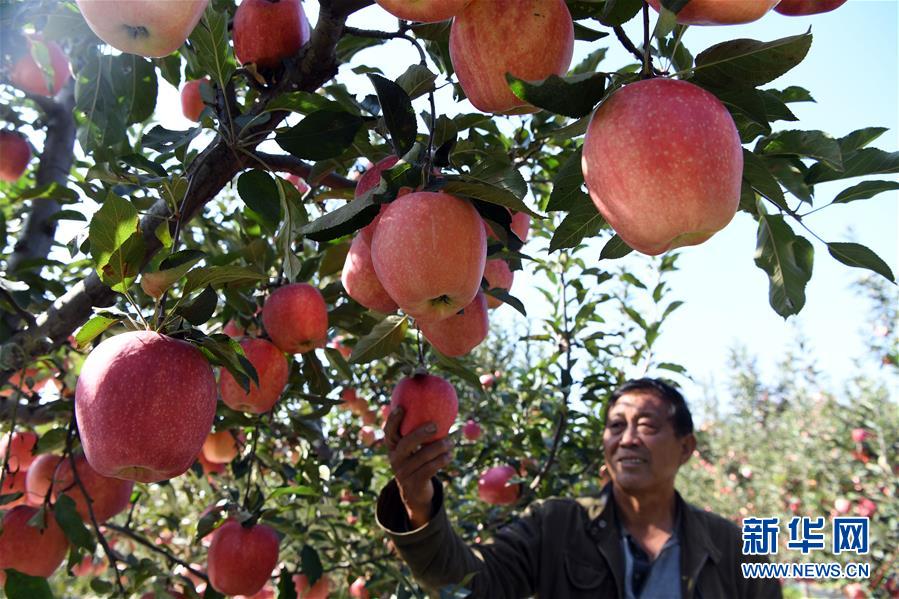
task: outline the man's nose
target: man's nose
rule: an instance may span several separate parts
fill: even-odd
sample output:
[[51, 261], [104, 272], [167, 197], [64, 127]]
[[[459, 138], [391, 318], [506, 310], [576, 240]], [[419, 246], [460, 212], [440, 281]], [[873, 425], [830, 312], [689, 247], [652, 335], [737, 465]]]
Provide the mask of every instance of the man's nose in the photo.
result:
[[636, 424], [632, 426], [627, 426], [623, 432], [620, 441], [620, 445], [626, 445], [628, 446], [638, 444], [640, 440], [639, 436], [637, 433], [637, 429]]

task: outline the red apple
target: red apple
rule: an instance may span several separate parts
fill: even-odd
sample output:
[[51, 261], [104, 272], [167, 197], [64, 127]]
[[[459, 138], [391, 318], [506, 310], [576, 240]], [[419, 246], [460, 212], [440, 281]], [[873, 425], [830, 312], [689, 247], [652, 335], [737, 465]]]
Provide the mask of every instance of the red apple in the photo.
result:
[[[491, 259], [486, 262], [484, 276], [487, 282], [488, 289], [501, 289], [506, 291], [510, 291], [514, 280], [514, 274], [511, 270], [507, 262], [501, 259]], [[502, 305], [503, 301], [488, 295], [486, 299], [488, 308], [494, 309]]]
[[190, 120], [195, 122], [199, 122], [202, 113], [206, 106], [203, 101], [200, 89], [203, 84], [210, 86], [210, 80], [207, 76], [203, 78], [186, 82], [181, 90], [181, 103], [183, 115]]
[[739, 204], [743, 166], [742, 146], [733, 120], [721, 102], [709, 92], [684, 81], [657, 78], [633, 83], [615, 92], [595, 112], [588, 129], [583, 148], [582, 168], [592, 200], [604, 218], [629, 246], [645, 254], [656, 255], [677, 247], [702, 243], [731, 221]]
[[153, 483], [180, 475], [191, 466], [212, 426], [216, 407], [216, 384], [212, 369], [199, 350], [187, 343], [150, 331], [134, 331], [120, 334], [105, 340], [92, 351], [85, 361], [76, 385], [75, 407], [79, 433], [87, 460], [101, 475]]
[[848, 499], [844, 498], [839, 498], [834, 501], [834, 508], [837, 513], [842, 515], [848, 513], [851, 507], [851, 503]]
[[297, 574], [293, 576], [293, 580], [298, 599], [327, 599], [330, 591], [331, 582], [327, 575], [322, 575], [310, 589], [308, 578], [305, 574]]
[[516, 476], [515, 468], [508, 465], [504, 465], [491, 468], [482, 473], [478, 481], [478, 493], [481, 500], [492, 505], [508, 505], [513, 504], [517, 501], [520, 490], [520, 484], [508, 484], [509, 480]]
[[[781, 0], [690, 0], [677, 15], [677, 23], [692, 25], [723, 25], [747, 23], [758, 20]], [[650, 5], [656, 10], [660, 10], [660, 0], [648, 0]]]
[[10, 471], [18, 471], [25, 472], [37, 457], [33, 453], [38, 440], [37, 434], [27, 431], [16, 433], [3, 435], [0, 439], [0, 464], [6, 459], [7, 452], [9, 453], [8, 462], [8, 467]]
[[49, 490], [57, 468], [62, 458], [60, 456], [52, 454], [42, 454], [36, 458], [27, 471], [26, 482], [26, 502], [30, 505], [39, 506], [44, 502]]
[[197, 456], [197, 461], [202, 468], [204, 475], [209, 476], [213, 474], [222, 474], [226, 469], [226, 464], [220, 463], [216, 463], [209, 461], [201, 451]]
[[862, 517], [869, 517], [869, 518], [875, 514], [877, 510], [877, 506], [875, 502], [868, 498], [862, 498], [857, 504], [855, 508], [855, 512]]
[[448, 318], [469, 304], [478, 292], [486, 258], [486, 239], [481, 218], [471, 203], [444, 193], [416, 192], [397, 198], [383, 211], [372, 240], [371, 255], [377, 277], [391, 298], [409, 315], [422, 322], [433, 322]]
[[774, 10], [779, 13], [790, 16], [803, 16], [817, 14], [832, 11], [846, 3], [848, 0], [781, 0]]
[[367, 578], [360, 576], [349, 586], [349, 593], [351, 598], [358, 599], [369, 599], [369, 593], [366, 587]]
[[375, 164], [364, 172], [356, 183], [356, 187], [354, 193], [355, 198], [358, 199], [366, 193], [377, 186], [380, 182], [381, 173], [394, 167], [400, 161], [399, 156], [391, 155], [380, 160]]
[[231, 431], [223, 430], [208, 434], [202, 448], [202, 454], [210, 463], [226, 464], [231, 462], [238, 454], [238, 448], [235, 436]]
[[[128, 507], [134, 484], [133, 481], [107, 477], [100, 474], [90, 466], [82, 453], [75, 457], [76, 469], [79, 478], [90, 498], [94, 515], [98, 523], [102, 523], [123, 511]], [[70, 496], [75, 502], [76, 510], [85, 522], [91, 522], [87, 501], [73, 475], [71, 460], [65, 458], [57, 468], [53, 485], [53, 495], [54, 499], [63, 494]]]
[[482, 433], [481, 426], [473, 419], [468, 419], [462, 429], [462, 433], [465, 438], [470, 441], [476, 441], [481, 437]]
[[390, 14], [400, 19], [419, 22], [437, 22], [449, 19], [460, 13], [472, 0], [375, 0], [379, 5]]
[[[38, 36], [27, 36], [28, 46], [22, 49], [22, 53], [15, 61], [9, 73], [10, 83], [27, 93], [49, 97], [55, 96], [67, 82], [70, 76], [70, 67], [68, 59], [62, 50], [55, 42], [42, 39]], [[49, 57], [49, 64], [44, 63], [43, 60], [39, 63], [35, 60], [34, 53]]]
[[42, 528], [28, 526], [28, 522], [38, 512], [38, 508], [21, 505], [7, 512], [3, 518], [0, 530], [0, 570], [11, 568], [27, 575], [46, 578], [53, 574], [65, 557], [68, 547], [68, 541], [52, 514], [45, 512]]
[[302, 46], [308, 42], [310, 35], [309, 25], [300, 0], [243, 0], [235, 13], [232, 33], [236, 59], [243, 64], [254, 63], [260, 68], [273, 68], [278, 66], [283, 59], [296, 55]]
[[10, 182], [15, 182], [23, 175], [26, 170], [31, 158], [31, 149], [24, 137], [12, 131], [6, 130], [0, 131], [0, 180]]
[[518, 114], [536, 111], [513, 94], [506, 79], [507, 73], [528, 81], [541, 80], [553, 75], [564, 75], [568, 70], [573, 54], [574, 32], [571, 16], [564, 0], [492, 0], [473, 2], [455, 17], [451, 27], [450, 44], [451, 59], [460, 83], [471, 103], [482, 112]]
[[376, 429], [371, 426], [365, 425], [360, 428], [359, 433], [359, 442], [368, 447], [372, 447], [375, 443], [377, 439], [376, 436]]
[[526, 212], [513, 212], [512, 216], [511, 229], [522, 242], [526, 242], [530, 229], [531, 218]]
[[391, 396], [391, 409], [403, 408], [404, 412], [399, 434], [404, 436], [425, 424], [430, 422], [436, 424], [437, 431], [423, 442], [429, 443], [446, 437], [458, 414], [458, 398], [455, 390], [450, 383], [439, 377], [426, 374], [417, 374], [401, 380], [394, 389]]
[[294, 354], [307, 352], [319, 347], [323, 347], [327, 339], [328, 319], [327, 306], [319, 290], [307, 283], [297, 283], [284, 286], [274, 291], [265, 301], [262, 312], [262, 319], [265, 328], [272, 340], [282, 351]]
[[490, 299], [483, 292], [479, 291], [472, 302], [460, 312], [446, 319], [431, 323], [423, 322], [419, 324], [420, 330], [425, 337], [438, 351], [447, 356], [456, 357], [466, 355], [486, 338], [489, 328], [487, 308]]
[[289, 182], [294, 185], [294, 186], [301, 195], [305, 195], [311, 189], [306, 181], [298, 175], [291, 174], [286, 177]]
[[364, 425], [372, 426], [376, 424], [378, 416], [376, 412], [370, 409], [361, 414], [361, 419]]
[[76, 0], [81, 12], [93, 32], [105, 42], [123, 52], [149, 57], [162, 57], [171, 54], [183, 44], [201, 18], [209, 0], [180, 0], [176, 2], [160, 2], [156, 0], [133, 0], [114, 2], [106, 0]]
[[479, 380], [482, 386], [487, 389], [492, 388], [495, 383], [496, 378], [493, 374], [487, 373], [480, 376]]
[[259, 385], [251, 380], [249, 394], [245, 391], [229, 372], [223, 369], [220, 375], [219, 389], [222, 399], [227, 406], [234, 410], [258, 414], [270, 411], [281, 395], [287, 383], [289, 375], [289, 365], [282, 351], [272, 343], [263, 339], [245, 338], [240, 343], [246, 357], [254, 367], [258, 375]]
[[851, 432], [851, 437], [853, 441], [857, 443], [861, 443], [867, 440], [869, 436], [869, 432], [863, 428], [853, 428]]
[[373, 266], [370, 247], [361, 234], [356, 236], [353, 240], [342, 271], [341, 280], [346, 291], [349, 296], [363, 306], [369, 309], [384, 313], [394, 313], [398, 308], [397, 304], [391, 299], [378, 279]]
[[18, 498], [0, 505], [0, 509], [9, 509], [27, 503], [27, 472], [23, 470], [8, 470], [3, 480], [3, 484], [0, 488], [0, 495], [11, 495], [21, 493], [22, 495]]
[[215, 590], [227, 595], [252, 595], [260, 590], [270, 578], [278, 560], [279, 548], [279, 539], [274, 529], [264, 524], [256, 524], [246, 528], [235, 520], [229, 520], [215, 531], [208, 552], [208, 574], [210, 583]]
[[232, 319], [227, 322], [223, 328], [222, 332], [230, 337], [235, 338], [239, 338], [245, 336], [245, 329]]

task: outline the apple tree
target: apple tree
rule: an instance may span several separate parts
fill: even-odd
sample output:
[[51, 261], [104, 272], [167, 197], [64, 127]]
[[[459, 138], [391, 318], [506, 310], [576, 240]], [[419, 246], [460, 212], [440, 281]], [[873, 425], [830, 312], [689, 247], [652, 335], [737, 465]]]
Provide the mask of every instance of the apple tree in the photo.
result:
[[[683, 366], [659, 360], [653, 350], [666, 319], [682, 304], [667, 279], [678, 267], [674, 248], [701, 244], [741, 211], [758, 223], [758, 245], [745, 251], [770, 278], [770, 307], [785, 318], [802, 310], [816, 252], [805, 216], [816, 209], [868, 199], [899, 185], [875, 177], [899, 171], [899, 154], [868, 147], [885, 129], [865, 127], [840, 138], [800, 127], [790, 105], [812, 100], [812, 90], [772, 84], [802, 61], [811, 47], [812, 32], [771, 40], [741, 39], [689, 50], [689, 27], [762, 19], [776, 1], [749, 2], [756, 13], [704, 8], [701, 0], [539, 0], [540, 11], [516, 0], [352, 0], [186, 0], [176, 3], [31, 0], [0, 3], [0, 238], [3, 248], [0, 287], [0, 413], [3, 417], [0, 561], [8, 597], [91, 596], [424, 596], [380, 534], [373, 513], [378, 491], [391, 477], [380, 430], [397, 384], [426, 372], [442, 379], [440, 417], [458, 423], [456, 456], [444, 473], [463, 535], [483, 539], [532, 498], [596, 490], [600, 484], [603, 397], [635, 369], [686, 376]], [[887, 263], [859, 242], [816, 239], [835, 260], [895, 282]], [[552, 308], [538, 319], [511, 289], [526, 269]], [[823, 206], [812, 208], [818, 183], [860, 178]], [[527, 315], [524, 330], [487, 329], [498, 309]], [[178, 89], [188, 128], [171, 126], [172, 89]], [[631, 58], [621, 65], [605, 59], [609, 44], [621, 45]], [[376, 12], [395, 16], [388, 28], [371, 29], [365, 19]], [[782, 0], [782, 13], [809, 14], [799, 0]], [[635, 250], [658, 257], [621, 264]], [[386, 47], [391, 65], [371, 62]], [[642, 25], [641, 40], [628, 37], [633, 24]]]

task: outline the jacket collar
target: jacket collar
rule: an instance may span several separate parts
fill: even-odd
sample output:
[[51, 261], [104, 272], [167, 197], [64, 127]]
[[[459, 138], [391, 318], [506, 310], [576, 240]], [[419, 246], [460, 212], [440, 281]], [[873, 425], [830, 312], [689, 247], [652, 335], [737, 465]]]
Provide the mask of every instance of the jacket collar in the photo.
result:
[[[681, 546], [682, 597], [694, 597], [695, 586], [699, 573], [708, 558], [717, 564], [721, 558], [721, 552], [711, 541], [705, 522], [696, 512], [696, 508], [684, 501], [680, 494], [675, 491], [675, 499], [679, 516], [679, 534]], [[620, 596], [623, 592], [624, 562], [621, 549], [621, 532], [612, 493], [612, 484], [608, 483], [598, 496], [578, 499], [579, 504], [585, 509], [587, 516], [587, 533], [596, 543], [599, 550], [608, 563]]]

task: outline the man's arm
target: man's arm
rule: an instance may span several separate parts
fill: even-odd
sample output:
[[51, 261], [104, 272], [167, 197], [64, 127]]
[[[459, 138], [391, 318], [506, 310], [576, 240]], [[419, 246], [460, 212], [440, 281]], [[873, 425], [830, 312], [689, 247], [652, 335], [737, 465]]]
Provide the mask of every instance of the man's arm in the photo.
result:
[[462, 584], [470, 574], [475, 576], [464, 585], [473, 591], [473, 597], [525, 597], [533, 594], [541, 539], [539, 517], [532, 512], [498, 532], [492, 543], [470, 547], [454, 532], [445, 512], [442, 487], [435, 477], [436, 473], [451, 461], [452, 442], [448, 438], [423, 444], [434, 432], [427, 424], [403, 437], [398, 433], [404, 412], [398, 408], [390, 414], [384, 429], [391, 467], [395, 476], [382, 492], [377, 507], [378, 522], [389, 534], [401, 556], [409, 565], [417, 579], [430, 589]]

